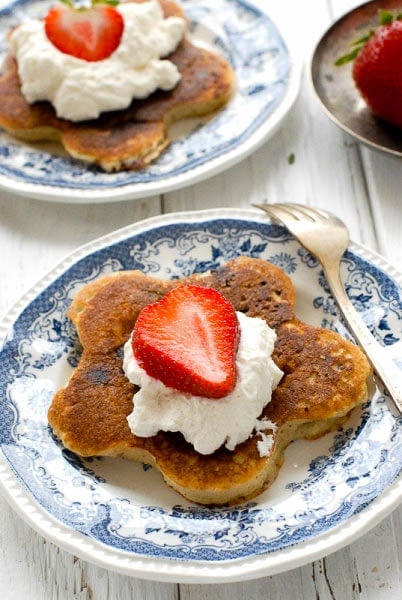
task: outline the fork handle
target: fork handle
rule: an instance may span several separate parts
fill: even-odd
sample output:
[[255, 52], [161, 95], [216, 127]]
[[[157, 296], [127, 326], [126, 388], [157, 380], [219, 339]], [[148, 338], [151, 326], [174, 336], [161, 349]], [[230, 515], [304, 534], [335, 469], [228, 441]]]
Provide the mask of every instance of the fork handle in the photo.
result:
[[356, 341], [365, 353], [371, 364], [375, 374], [381, 381], [400, 413], [402, 414], [402, 373], [390, 357], [386, 355], [384, 349], [375, 339], [353, 306], [347, 295], [340, 277], [339, 266], [330, 265], [324, 270], [333, 295], [337, 302], [346, 322]]

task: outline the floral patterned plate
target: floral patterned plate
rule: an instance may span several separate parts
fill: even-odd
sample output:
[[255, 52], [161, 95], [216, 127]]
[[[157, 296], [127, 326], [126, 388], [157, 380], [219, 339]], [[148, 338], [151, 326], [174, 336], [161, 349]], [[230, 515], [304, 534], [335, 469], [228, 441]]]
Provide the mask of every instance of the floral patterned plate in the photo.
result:
[[[219, 52], [233, 65], [236, 73], [236, 90], [229, 104], [214, 116], [200, 120], [191, 119], [175, 124], [171, 130], [173, 142], [154, 163], [144, 170], [118, 173], [107, 173], [70, 158], [53, 144], [36, 145], [19, 142], [0, 130], [0, 185], [11, 191], [44, 200], [77, 203], [109, 202], [128, 199], [142, 198], [182, 187], [194, 183], [228, 168], [248, 155], [273, 134], [295, 101], [299, 90], [301, 66], [274, 23], [255, 3], [244, 0], [180, 0], [190, 21], [190, 35], [195, 42]], [[0, 11], [0, 58], [6, 53], [6, 33], [27, 16], [37, 18], [45, 14], [52, 0], [15, 0]]]
[[[297, 441], [288, 447], [282, 469], [272, 487], [250, 502], [229, 508], [208, 508], [192, 505], [168, 488], [155, 468], [121, 459], [81, 459], [64, 449], [48, 428], [46, 411], [54, 391], [66, 382], [80, 356], [75, 332], [65, 313], [78, 288], [104, 274], [123, 269], [136, 269], [168, 279], [213, 268], [238, 255], [264, 258], [280, 266], [290, 275], [297, 289], [297, 314], [306, 321], [346, 333], [319, 265], [281, 226], [270, 223], [262, 213], [251, 210], [218, 209], [211, 211], [171, 214], [140, 222], [95, 241], [70, 255], [19, 301], [0, 323], [0, 488], [14, 509], [36, 530], [63, 548], [100, 566], [143, 578], [193, 582], [232, 581], [276, 573], [306, 563], [351, 542], [391, 511], [401, 499], [402, 431], [398, 417], [382, 391], [376, 390], [371, 401], [353, 413], [344, 427], [315, 441]], [[342, 261], [342, 275], [349, 295], [375, 336], [402, 368], [402, 277], [381, 258], [353, 243]]]

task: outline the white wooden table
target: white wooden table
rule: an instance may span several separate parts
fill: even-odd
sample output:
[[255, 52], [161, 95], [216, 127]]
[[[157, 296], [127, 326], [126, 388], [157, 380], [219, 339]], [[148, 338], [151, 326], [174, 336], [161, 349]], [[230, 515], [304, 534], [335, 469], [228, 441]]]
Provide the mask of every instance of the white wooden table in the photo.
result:
[[[13, 303], [60, 259], [78, 246], [124, 225], [151, 216], [175, 211], [217, 207], [246, 207], [255, 202], [296, 201], [330, 209], [348, 224], [353, 239], [382, 254], [400, 271], [402, 262], [402, 164], [399, 159], [379, 154], [361, 146], [340, 131], [322, 112], [312, 93], [306, 70], [303, 76], [301, 93], [294, 108], [277, 133], [250, 157], [224, 173], [186, 189], [147, 199], [100, 205], [62, 205], [42, 202], [0, 191], [0, 314], [4, 313]], [[32, 530], [0, 498], [0, 597], [6, 600], [43, 599], [77, 600], [136, 599], [159, 600], [200, 600], [206, 598], [292, 600], [346, 600], [351, 599], [394, 600], [402, 598], [401, 564], [402, 528], [402, 506], [357, 541], [327, 557], [292, 571], [249, 582], [217, 585], [181, 585], [138, 580], [95, 567], [54, 546]], [[336, 17], [357, 4], [356, 0], [307, 0], [303, 3], [277, 0], [261, 0], [279, 26], [291, 31], [307, 62], [314, 42]], [[287, 159], [294, 154], [294, 163]]]

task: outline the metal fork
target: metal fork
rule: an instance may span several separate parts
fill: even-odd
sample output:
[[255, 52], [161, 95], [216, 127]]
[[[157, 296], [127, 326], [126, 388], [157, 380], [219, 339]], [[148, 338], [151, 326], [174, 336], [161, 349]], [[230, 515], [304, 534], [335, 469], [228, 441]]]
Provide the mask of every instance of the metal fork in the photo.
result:
[[334, 215], [322, 210], [297, 204], [286, 203], [284, 204], [263, 204], [254, 206], [266, 212], [272, 219], [283, 223], [299, 242], [312, 254], [318, 259], [324, 270], [329, 286], [346, 322], [356, 341], [362, 348], [373, 367], [374, 373], [381, 381], [400, 413], [402, 414], [402, 373], [385, 353], [383, 348], [374, 338], [351, 303], [346, 293], [340, 277], [340, 260], [349, 244], [349, 233], [344, 223]]

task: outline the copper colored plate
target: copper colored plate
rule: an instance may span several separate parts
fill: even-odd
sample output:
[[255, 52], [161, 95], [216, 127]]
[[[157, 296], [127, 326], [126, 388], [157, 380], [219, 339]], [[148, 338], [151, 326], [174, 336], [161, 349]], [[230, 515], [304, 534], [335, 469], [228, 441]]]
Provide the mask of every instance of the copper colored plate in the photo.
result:
[[402, 0], [373, 0], [359, 6], [343, 16], [330, 27], [322, 37], [314, 50], [311, 62], [311, 76], [314, 89], [320, 102], [330, 119], [345, 131], [359, 141], [372, 148], [398, 156], [402, 156], [402, 131], [386, 123], [382, 120], [374, 116], [361, 97], [353, 81], [351, 71], [353, 63], [348, 63], [342, 66], [336, 66], [335, 61], [340, 57], [348, 53], [351, 49], [351, 44], [367, 33], [371, 28], [375, 28], [378, 24], [378, 9], [392, 10], [402, 10]]

